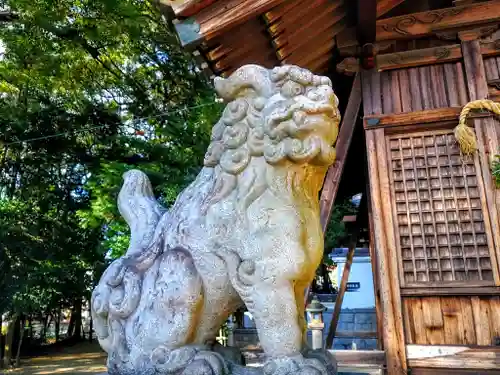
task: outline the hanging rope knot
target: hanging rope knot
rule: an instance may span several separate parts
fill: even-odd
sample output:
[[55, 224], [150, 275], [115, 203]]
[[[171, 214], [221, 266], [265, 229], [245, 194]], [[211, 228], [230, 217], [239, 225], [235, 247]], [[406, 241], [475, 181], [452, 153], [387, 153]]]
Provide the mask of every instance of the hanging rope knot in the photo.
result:
[[454, 132], [455, 137], [459, 145], [462, 154], [467, 155], [473, 154], [477, 149], [477, 142], [475, 134], [472, 128], [467, 125], [467, 117], [472, 110], [479, 109], [485, 109], [497, 115], [500, 115], [500, 104], [488, 99], [482, 99], [468, 102], [462, 109], [459, 119], [459, 124], [455, 127]]

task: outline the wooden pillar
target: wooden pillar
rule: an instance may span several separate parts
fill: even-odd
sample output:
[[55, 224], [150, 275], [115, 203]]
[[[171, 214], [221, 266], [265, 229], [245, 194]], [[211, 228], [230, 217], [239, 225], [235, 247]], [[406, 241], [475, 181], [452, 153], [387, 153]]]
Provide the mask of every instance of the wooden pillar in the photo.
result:
[[[478, 170], [482, 172], [484, 183], [484, 194], [486, 198], [487, 211], [490, 217], [485, 217], [485, 222], [491, 222], [493, 238], [493, 242], [495, 245], [495, 250], [492, 254], [492, 262], [497, 262], [500, 266], [500, 207], [497, 202], [500, 196], [500, 192], [495, 187], [491, 177], [491, 162], [494, 155], [499, 152], [500, 142], [500, 127], [494, 123], [499, 120], [491, 118], [477, 119], [473, 119], [474, 127], [478, 142], [479, 166]], [[480, 37], [479, 31], [472, 30], [458, 33], [461, 41], [468, 90], [470, 101], [475, 100], [488, 98], [488, 87], [484, 62], [481, 52]], [[497, 285], [500, 285], [500, 280], [497, 275]]]
[[370, 186], [373, 230], [373, 234], [370, 240], [375, 246], [378, 273], [377, 278], [380, 288], [380, 298], [382, 306], [383, 342], [386, 355], [387, 375], [398, 375], [405, 374], [407, 370], [401, 299], [397, 259], [394, 257], [396, 242], [392, 220], [392, 210], [390, 206], [390, 183], [385, 171], [387, 167], [387, 159], [385, 153], [385, 137], [383, 128], [366, 131], [366, 139], [368, 155], [368, 163], [370, 178]]

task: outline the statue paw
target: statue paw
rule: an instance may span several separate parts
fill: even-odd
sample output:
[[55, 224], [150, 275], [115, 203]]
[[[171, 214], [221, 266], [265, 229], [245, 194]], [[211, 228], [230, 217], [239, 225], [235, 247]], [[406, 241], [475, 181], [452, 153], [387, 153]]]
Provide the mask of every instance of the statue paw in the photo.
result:
[[220, 354], [206, 350], [202, 348], [190, 346], [172, 350], [160, 345], [152, 354], [151, 358], [158, 374], [206, 375], [228, 375], [229, 372], [225, 360]]
[[328, 354], [323, 356], [318, 353], [315, 356], [308, 352], [306, 357], [300, 355], [293, 357], [283, 357], [270, 360], [264, 367], [263, 371], [264, 375], [337, 375], [335, 361], [331, 362]]
[[327, 370], [327, 374], [331, 375], [332, 374], [337, 374], [337, 363], [335, 357], [331, 353], [326, 350], [322, 349], [318, 349], [314, 350], [309, 348], [305, 350], [302, 353], [305, 358], [314, 359], [318, 360], [325, 366]]

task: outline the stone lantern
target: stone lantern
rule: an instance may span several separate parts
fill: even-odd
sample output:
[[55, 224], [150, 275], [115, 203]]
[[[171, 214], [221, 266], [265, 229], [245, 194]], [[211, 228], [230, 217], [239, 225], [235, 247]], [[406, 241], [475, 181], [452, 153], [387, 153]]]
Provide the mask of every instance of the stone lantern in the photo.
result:
[[306, 310], [308, 317], [308, 329], [310, 329], [312, 334], [312, 349], [323, 349], [323, 333], [324, 325], [323, 316], [323, 312], [328, 309], [320, 302], [316, 296], [313, 296], [311, 302], [307, 305]]

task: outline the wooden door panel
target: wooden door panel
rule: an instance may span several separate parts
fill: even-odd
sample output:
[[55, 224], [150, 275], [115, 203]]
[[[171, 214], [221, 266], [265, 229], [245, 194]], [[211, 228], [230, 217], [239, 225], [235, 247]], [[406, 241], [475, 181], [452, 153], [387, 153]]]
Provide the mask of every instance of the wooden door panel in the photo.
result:
[[402, 133], [386, 136], [388, 160], [388, 171], [391, 182], [391, 191], [393, 206], [393, 218], [395, 229], [402, 287], [441, 287], [447, 284], [455, 286], [494, 285], [498, 273], [496, 261], [492, 263], [494, 246], [489, 225], [485, 220], [485, 209], [481, 185], [481, 175], [473, 158], [465, 159], [461, 156], [452, 131], [448, 129], [409, 133]]

